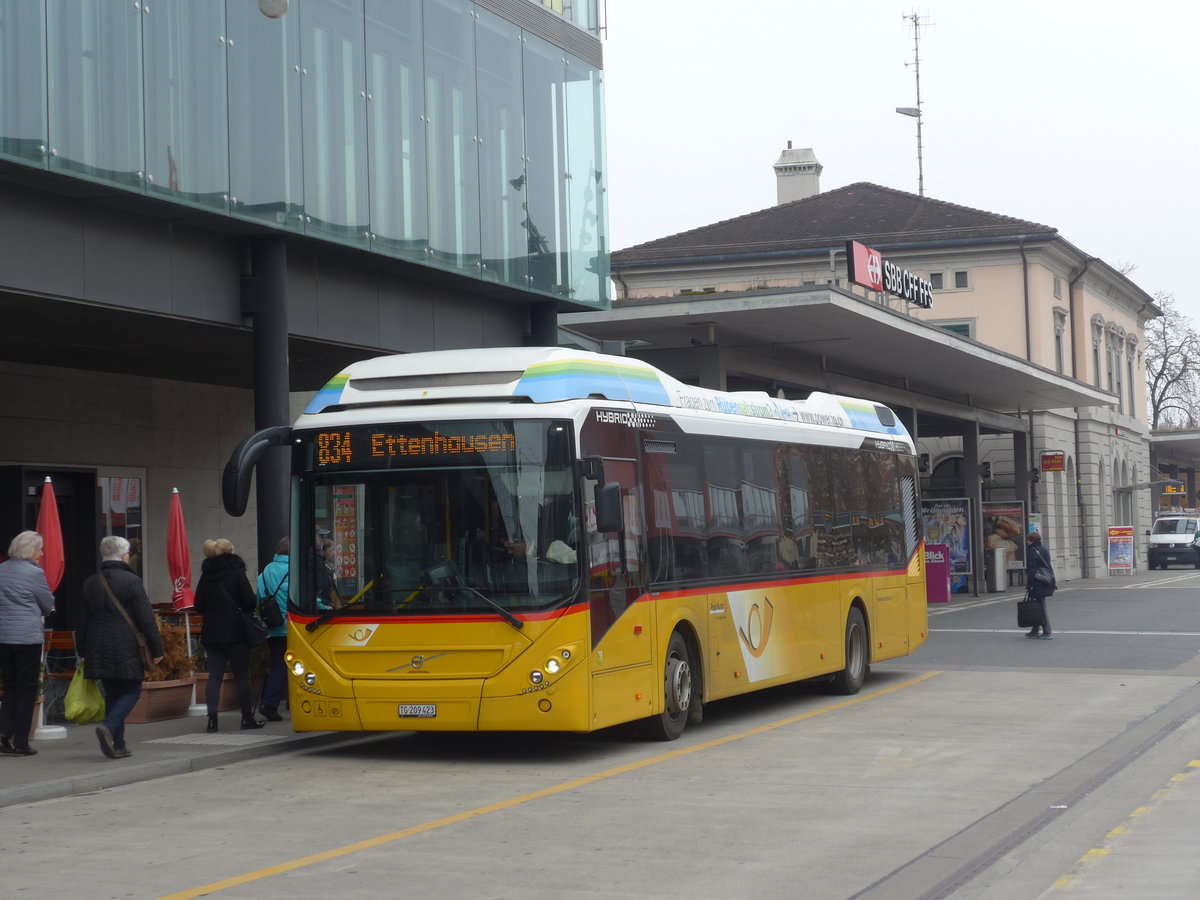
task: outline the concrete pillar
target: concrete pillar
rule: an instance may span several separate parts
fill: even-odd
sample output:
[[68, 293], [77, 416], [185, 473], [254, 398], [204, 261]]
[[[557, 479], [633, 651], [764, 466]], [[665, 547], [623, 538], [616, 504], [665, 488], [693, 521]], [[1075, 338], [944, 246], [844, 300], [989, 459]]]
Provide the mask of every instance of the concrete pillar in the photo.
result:
[[559, 342], [558, 335], [557, 304], [553, 302], [530, 303], [529, 309], [530, 327], [527, 346], [544, 347], [557, 347]]
[[1029, 435], [1021, 430], [1012, 433], [1014, 488], [1016, 499], [1025, 503], [1025, 508], [1027, 515], [1034, 511], [1032, 504], [1033, 494], [1033, 488], [1029, 463]]
[[724, 356], [720, 348], [716, 345], [705, 345], [697, 347], [699, 386], [706, 388], [723, 391], [727, 389], [727, 375]]
[[982, 505], [982, 482], [980, 476], [979, 430], [977, 422], [966, 422], [962, 432], [963, 458], [963, 477], [966, 497], [970, 500], [971, 512], [971, 524], [972, 591], [976, 595], [980, 594], [980, 586], [983, 575], [984, 555]]
[[[287, 260], [287, 243], [281, 235], [249, 238], [247, 245], [247, 266], [242, 278], [242, 308], [253, 320], [254, 415], [256, 429], [289, 424], [289, 386]], [[268, 450], [256, 469], [258, 565], [259, 571], [271, 560], [278, 540], [290, 531], [290, 447], [275, 447]]]

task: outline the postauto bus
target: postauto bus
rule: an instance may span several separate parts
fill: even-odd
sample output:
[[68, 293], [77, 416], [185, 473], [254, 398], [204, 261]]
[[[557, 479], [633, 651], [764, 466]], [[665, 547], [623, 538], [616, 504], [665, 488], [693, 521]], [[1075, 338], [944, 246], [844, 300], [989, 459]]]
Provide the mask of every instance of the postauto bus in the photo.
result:
[[889, 408], [869, 401], [818, 393], [798, 401], [691, 387], [638, 360], [557, 348], [502, 348], [393, 355], [355, 363], [329, 381], [292, 426], [266, 429], [245, 439], [232, 454], [222, 483], [227, 510], [244, 512], [253, 466], [270, 445], [292, 447], [293, 522], [287, 663], [293, 727], [297, 730], [589, 731], [641, 719], [649, 736], [670, 741], [701, 719], [705, 703], [788, 682], [822, 678], [841, 694], [858, 692], [874, 662], [911, 653], [927, 636], [926, 601], [915, 444]]

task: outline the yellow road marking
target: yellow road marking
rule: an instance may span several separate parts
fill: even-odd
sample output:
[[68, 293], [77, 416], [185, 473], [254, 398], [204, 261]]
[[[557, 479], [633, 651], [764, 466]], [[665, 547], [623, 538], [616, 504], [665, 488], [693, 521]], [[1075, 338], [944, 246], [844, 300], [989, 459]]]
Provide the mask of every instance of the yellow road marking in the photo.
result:
[[568, 791], [664, 762], [785, 727], [824, 714], [840, 710], [916, 685], [942, 673], [935, 671], [876, 691], [727, 736], [660, 754], [580, 778], [396, 831], [183, 891], [162, 896], [159, 900], [188, 900], [369, 849]]
[[1081, 858], [1080, 862], [1086, 862], [1097, 857], [1106, 856], [1111, 852], [1109, 849], [1103, 848], [1095, 848], [1090, 850]]
[[1130, 833], [1124, 826], [1117, 826], [1110, 831], [1106, 836], [1107, 838], [1111, 838]]
[[1152, 811], [1152, 806], [1147, 805], [1139, 807], [1130, 814], [1132, 818], [1138, 818]]

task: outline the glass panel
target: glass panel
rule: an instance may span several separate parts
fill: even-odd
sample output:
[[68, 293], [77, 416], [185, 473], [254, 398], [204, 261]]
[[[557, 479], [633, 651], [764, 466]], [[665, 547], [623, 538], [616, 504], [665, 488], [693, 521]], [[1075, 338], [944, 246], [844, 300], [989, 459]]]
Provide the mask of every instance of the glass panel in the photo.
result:
[[527, 33], [524, 58], [524, 83], [527, 168], [526, 172], [527, 214], [525, 222], [528, 251], [529, 287], [540, 292], [561, 294], [567, 291], [567, 274], [563, 252], [568, 245], [565, 234], [567, 226], [566, 166], [564, 85], [566, 80], [566, 66], [563, 50]]
[[204, 207], [227, 210], [229, 192], [224, 8], [220, 5], [190, 0], [157, 0], [144, 15], [143, 41], [145, 70], [146, 185], [148, 193], [163, 194]]
[[0, 154], [45, 165], [47, 157], [45, 30], [44, 7], [39, 3], [30, 3], [25, 0], [0, 0], [0, 82], [4, 87], [0, 108]]
[[527, 269], [527, 245], [523, 223], [525, 219], [524, 192], [525, 178], [521, 29], [487, 12], [480, 11], [476, 32], [477, 75], [479, 98], [481, 248], [483, 260], [482, 277], [525, 288]]
[[604, 240], [605, 179], [604, 166], [602, 72], [573, 57], [568, 57], [566, 91], [567, 133], [567, 185], [569, 217], [568, 246], [569, 285], [566, 292], [571, 299], [594, 305], [607, 298], [608, 268]]
[[426, 97], [431, 261], [439, 265], [478, 273], [480, 263], [478, 150], [474, 48], [473, 5], [465, 0], [427, 0], [425, 5]]
[[580, 521], [567, 425], [558, 422], [511, 421], [439, 422], [437, 428], [415, 424], [357, 427], [343, 432], [298, 435], [312, 471], [302, 485], [303, 502], [313, 519], [300, 527], [316, 534], [316, 548], [302, 574], [299, 605], [307, 612], [341, 609], [343, 615], [427, 615], [432, 613], [497, 613], [553, 607], [572, 598], [578, 590]]
[[421, 3], [397, 3], [392, 0], [367, 0], [367, 81], [369, 94], [368, 115], [372, 249], [395, 256], [424, 260], [429, 247], [429, 234], [427, 194]]
[[294, 230], [303, 229], [303, 174], [301, 144], [299, 18], [295, 13], [271, 20], [259, 12], [256, 5], [239, 0], [227, 0], [229, 108], [230, 212]]
[[97, 480], [101, 499], [100, 510], [100, 532], [102, 537], [110, 535], [124, 537], [131, 542], [130, 564], [139, 574], [143, 574], [141, 479], [130, 477], [114, 477], [100, 476]]
[[49, 107], [50, 167], [67, 170], [99, 180], [141, 188], [143, 184], [142, 48], [141, 35], [144, 6], [121, 0], [48, 0], [47, 9]]
[[302, 44], [304, 188], [307, 232], [345, 243], [366, 245], [369, 241], [365, 110], [366, 90], [363, 64], [364, 26], [361, 0], [308, 0], [300, 7]]

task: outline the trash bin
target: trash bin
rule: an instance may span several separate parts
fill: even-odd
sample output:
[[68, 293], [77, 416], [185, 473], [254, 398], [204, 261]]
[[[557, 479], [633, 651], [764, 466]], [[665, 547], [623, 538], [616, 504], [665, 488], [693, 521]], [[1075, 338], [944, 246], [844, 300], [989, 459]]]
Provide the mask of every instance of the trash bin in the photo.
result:
[[988, 592], [1004, 592], [1008, 587], [1007, 564], [1007, 551], [1003, 549], [987, 549], [985, 553], [985, 572], [986, 588]]

